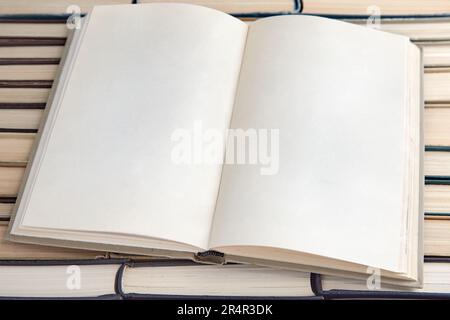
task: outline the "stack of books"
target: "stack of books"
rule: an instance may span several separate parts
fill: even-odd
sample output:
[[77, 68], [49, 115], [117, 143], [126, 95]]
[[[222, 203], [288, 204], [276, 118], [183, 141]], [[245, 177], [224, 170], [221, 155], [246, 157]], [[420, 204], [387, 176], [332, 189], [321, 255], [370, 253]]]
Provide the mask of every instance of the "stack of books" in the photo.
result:
[[426, 6], [421, 0], [377, 0], [345, 1], [323, 0], [302, 0], [302, 12], [310, 14], [331, 15], [369, 15], [375, 12], [375, 10], [385, 16], [391, 16], [395, 15], [399, 16], [412, 15], [425, 15], [447, 14], [449, 10], [449, 0], [433, 0], [427, 1]]
[[[424, 118], [424, 136], [425, 140], [424, 167], [425, 180], [424, 199], [425, 222], [424, 227], [424, 252], [425, 258], [423, 288], [400, 288], [387, 284], [373, 291], [368, 290], [366, 281], [350, 278], [240, 264], [214, 265], [202, 265], [186, 260], [165, 259], [111, 252], [107, 250], [92, 251], [48, 246], [16, 243], [4, 239], [16, 199], [23, 183], [27, 164], [31, 158], [32, 147], [43, 118], [52, 85], [57, 76], [69, 32], [66, 26], [66, 19], [56, 16], [31, 17], [27, 18], [10, 16], [0, 18], [0, 235], [0, 297], [131, 298], [169, 296], [240, 296], [346, 298], [369, 296], [390, 297], [450, 297], [450, 17], [445, 17], [447, 1], [433, 1], [433, 8], [428, 12], [419, 11], [411, 0], [411, 7], [404, 3], [380, 1], [382, 13], [394, 15], [440, 14], [439, 17], [381, 17], [381, 30], [407, 36], [422, 49], [425, 70], [423, 81], [425, 105]], [[347, 5], [324, 1], [303, 1], [303, 8], [296, 1], [238, 1], [234, 2], [212, 1], [195, 1], [239, 16], [246, 20], [253, 20], [256, 14], [269, 15], [279, 13], [292, 14], [300, 11], [321, 15], [366, 15], [366, 6], [357, 4]], [[55, 1], [44, 1], [46, 6], [27, 7], [11, 3], [5, 13], [65, 13], [65, 7], [55, 5]], [[365, 26], [367, 20], [342, 16], [345, 21]], [[89, 11], [88, 2], [78, 1], [84, 11]], [[98, 3], [123, 3], [128, 1], [105, 1]]]
[[[300, 2], [297, 0], [231, 0], [227, 1], [219, 0], [196, 0], [192, 1], [174, 0], [169, 2], [176, 3], [189, 3], [204, 6], [225, 12], [245, 18], [278, 14], [286, 14], [295, 13], [300, 10]], [[163, 0], [137, 0], [137, 3], [142, 4], [149, 3], [168, 2]]]
[[88, 12], [96, 5], [128, 4], [132, 3], [132, 0], [92, 0], [94, 1], [86, 0], [58, 0], [60, 1], [50, 0], [29, 1], [23, 0], [6, 0], [1, 2], [0, 7], [0, 13], [7, 15], [13, 14], [22, 15], [38, 14], [43, 15], [56, 14], [58, 15], [70, 13], [84, 13]]

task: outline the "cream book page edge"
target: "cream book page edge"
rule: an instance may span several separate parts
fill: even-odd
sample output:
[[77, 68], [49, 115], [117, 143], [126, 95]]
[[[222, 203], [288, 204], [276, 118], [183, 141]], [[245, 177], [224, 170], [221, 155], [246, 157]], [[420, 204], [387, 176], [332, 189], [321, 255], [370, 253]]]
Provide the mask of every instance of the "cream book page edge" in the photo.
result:
[[[50, 110], [50, 107], [53, 103], [60, 83], [63, 82], [64, 70], [65, 63], [70, 63], [70, 59], [73, 54], [69, 55], [71, 49], [75, 44], [74, 38], [79, 38], [80, 29], [73, 29], [68, 32], [66, 41], [55, 78], [47, 101], [38, 131], [34, 140], [30, 154], [28, 163], [22, 180], [17, 198], [16, 203], [13, 207], [10, 218], [10, 220], [6, 234], [5, 239], [16, 242], [21, 242], [30, 243], [26, 241], [29, 238], [25, 236], [18, 236], [11, 233], [14, 224], [17, 217], [18, 204], [21, 200], [23, 196], [24, 190], [28, 180], [30, 179], [30, 171], [36, 155], [36, 152], [42, 137], [42, 133], [45, 127]], [[85, 18], [82, 18], [82, 25], [85, 26]]]

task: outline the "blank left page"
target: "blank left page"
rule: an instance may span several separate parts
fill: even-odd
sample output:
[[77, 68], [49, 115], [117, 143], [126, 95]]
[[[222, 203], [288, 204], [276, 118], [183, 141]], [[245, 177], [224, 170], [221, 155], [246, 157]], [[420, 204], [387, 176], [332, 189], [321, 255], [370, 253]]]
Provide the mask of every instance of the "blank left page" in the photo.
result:
[[36, 173], [34, 181], [27, 185], [18, 213], [22, 218], [21, 225], [26, 228], [63, 230], [128, 235], [171, 240], [206, 249], [221, 173], [221, 164], [193, 165], [179, 165], [171, 157], [173, 142], [170, 137], [177, 128], [190, 129], [198, 120], [206, 127], [225, 132], [229, 125], [247, 29], [245, 23], [218, 11], [195, 6], [178, 4], [151, 4], [139, 6], [112, 6], [96, 7], [90, 15], [70, 72], [65, 82], [58, 90], [63, 90], [60, 103], [51, 107], [58, 109], [53, 124], [47, 124], [50, 134], [40, 143], [37, 153], [42, 155], [32, 164]]

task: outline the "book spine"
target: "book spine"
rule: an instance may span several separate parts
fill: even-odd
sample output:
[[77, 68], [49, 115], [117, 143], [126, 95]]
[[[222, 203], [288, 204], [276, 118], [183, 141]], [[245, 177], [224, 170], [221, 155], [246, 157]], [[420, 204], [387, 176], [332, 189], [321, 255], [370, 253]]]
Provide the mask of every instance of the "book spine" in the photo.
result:
[[222, 253], [216, 251], [210, 250], [203, 252], [198, 252], [198, 253], [194, 255], [194, 261], [199, 263], [212, 264], [218, 264], [222, 265], [226, 263], [225, 255]]

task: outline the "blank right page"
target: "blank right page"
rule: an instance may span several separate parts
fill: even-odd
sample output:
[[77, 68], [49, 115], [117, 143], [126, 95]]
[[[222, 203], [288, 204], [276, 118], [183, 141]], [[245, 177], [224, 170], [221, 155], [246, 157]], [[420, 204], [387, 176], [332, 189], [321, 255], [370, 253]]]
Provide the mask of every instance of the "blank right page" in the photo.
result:
[[[210, 243], [210, 247], [225, 252], [232, 246], [262, 246], [298, 251], [379, 268], [395, 272], [403, 272], [405, 214], [404, 195], [406, 166], [407, 76], [406, 63], [408, 43], [407, 38], [327, 19], [307, 16], [287, 16], [263, 19], [251, 25], [249, 33], [231, 125], [232, 128], [270, 130], [279, 130], [279, 153], [275, 145], [277, 138], [267, 140], [271, 162], [271, 175], [263, 175], [259, 165], [225, 165], [223, 172]], [[264, 145], [264, 134], [259, 130], [258, 140]]]

